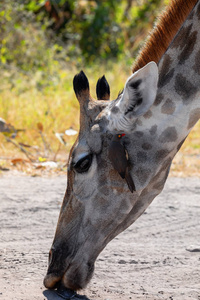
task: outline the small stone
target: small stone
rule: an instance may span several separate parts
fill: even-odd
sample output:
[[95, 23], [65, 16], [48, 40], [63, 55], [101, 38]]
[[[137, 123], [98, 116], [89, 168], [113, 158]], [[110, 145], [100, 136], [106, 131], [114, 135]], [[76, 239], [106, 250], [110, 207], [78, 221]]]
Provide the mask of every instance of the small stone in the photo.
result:
[[199, 246], [195, 245], [191, 245], [185, 249], [188, 251], [191, 252], [200, 252], [200, 244]]
[[119, 260], [118, 263], [121, 264], [126, 264], [126, 261], [124, 260]]

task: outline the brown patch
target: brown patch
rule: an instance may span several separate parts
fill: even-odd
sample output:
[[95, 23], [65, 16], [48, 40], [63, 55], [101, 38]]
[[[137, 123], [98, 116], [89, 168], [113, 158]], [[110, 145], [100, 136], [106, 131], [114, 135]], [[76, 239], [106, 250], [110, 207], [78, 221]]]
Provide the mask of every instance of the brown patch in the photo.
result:
[[164, 114], [166, 114], [170, 115], [174, 113], [176, 106], [174, 102], [170, 99], [167, 99], [164, 104], [163, 104], [161, 108], [161, 112]]
[[175, 68], [171, 69], [170, 68], [172, 61], [171, 57], [170, 56], [166, 54], [164, 57], [164, 59], [160, 72], [159, 78], [158, 87], [162, 87], [167, 84], [169, 83], [172, 78], [174, 74], [174, 69]]
[[197, 1], [198, 0], [172, 0], [170, 5], [167, 8], [161, 15], [157, 24], [150, 34], [144, 46], [141, 50], [139, 55], [133, 67], [132, 71], [135, 72], [144, 66], [151, 61], [158, 63], [160, 59], [166, 51], [170, 44], [173, 39], [183, 23], [186, 19], [193, 8]]
[[175, 81], [175, 91], [182, 97], [183, 103], [187, 105], [188, 104], [190, 103], [192, 99], [191, 98], [195, 95], [197, 91], [197, 87], [196, 87], [185, 77], [181, 74], [177, 74]]
[[154, 103], [154, 107], [155, 106], [161, 105], [160, 104], [164, 98], [164, 95], [160, 93], [161, 94], [158, 94]]
[[166, 161], [164, 161], [163, 165], [162, 163], [162, 168], [159, 170], [162, 172], [166, 170], [167, 167], [168, 169], [171, 165], [172, 160], [170, 156], [169, 159], [168, 157]]
[[142, 126], [143, 124], [141, 120], [139, 119], [137, 119], [136, 123], [138, 126]]
[[182, 48], [180, 49], [184, 48], [187, 42], [187, 39], [190, 35], [192, 28], [193, 25], [191, 24], [189, 25], [184, 27], [184, 26], [180, 29], [179, 33], [175, 38], [171, 45], [172, 48]]
[[150, 109], [149, 111], [148, 111], [142, 116], [146, 119], [150, 119], [152, 117], [152, 113]]
[[[144, 197], [150, 193], [149, 188], [149, 186], [147, 186], [142, 192], [140, 196], [141, 199], [143, 199], [143, 197]], [[138, 203], [137, 201], [137, 206], [139, 202], [140, 204], [140, 200]], [[135, 210], [135, 205], [134, 208]], [[142, 203], [142, 205], [143, 205], [143, 204]]]
[[113, 169], [112, 168], [109, 172], [109, 176], [112, 181], [116, 181], [117, 178], [119, 178], [118, 175], [117, 171], [116, 171]]
[[157, 125], [153, 125], [149, 131], [151, 135], [155, 135], [157, 131]]
[[143, 143], [142, 145], [142, 149], [144, 150], [148, 150], [147, 151], [152, 149], [152, 145], [149, 143]]
[[98, 210], [99, 211], [103, 214], [106, 214], [108, 210], [109, 204], [108, 197], [99, 197], [97, 202], [93, 202], [94, 210]]
[[113, 189], [117, 191], [117, 193], [122, 194], [126, 191], [125, 190], [124, 187], [117, 185], [112, 187], [114, 188]]
[[140, 150], [137, 154], [137, 163], [145, 163], [147, 160], [147, 154], [145, 152], [141, 151]]
[[169, 127], [165, 129], [162, 133], [159, 138], [159, 142], [163, 143], [174, 142], [176, 141], [178, 137], [176, 128], [174, 127]]
[[162, 190], [163, 187], [166, 180], [166, 179], [163, 178], [162, 180], [155, 183], [153, 187], [153, 189], [160, 190], [158, 191]]
[[112, 113], [115, 114], [119, 112], [119, 108], [117, 106], [113, 106], [111, 110]]
[[200, 50], [199, 50], [196, 55], [195, 58], [195, 63], [193, 67], [194, 71], [199, 75], [200, 75]]
[[195, 110], [191, 111], [189, 120], [188, 124], [187, 129], [191, 129], [196, 123], [200, 118], [200, 108], [196, 108], [198, 109], [193, 109]]
[[134, 134], [137, 138], [140, 138], [145, 134], [141, 131], [135, 131]]
[[[159, 190], [159, 191], [163, 189], [165, 183], [169, 173], [169, 170], [170, 166], [168, 166], [165, 170], [166, 173], [164, 175], [161, 180], [157, 181], [154, 185], [153, 188]], [[160, 176], [161, 171], [159, 174]]]
[[110, 94], [106, 93], [101, 99], [102, 100], [109, 100], [110, 98]]
[[101, 187], [100, 186], [99, 191], [100, 193], [105, 196], [109, 196], [109, 190], [105, 188], [105, 185]]
[[160, 175], [162, 171], [161, 170], [151, 179], [150, 184], [150, 185], [153, 184], [157, 183], [158, 180], [159, 182], [159, 180], [161, 176], [162, 175]]
[[169, 156], [170, 151], [169, 151], [165, 149], [162, 149], [158, 151], [155, 153], [155, 159], [156, 163], [160, 163], [168, 154]]
[[105, 173], [101, 173], [98, 177], [98, 185], [100, 188], [105, 186], [107, 183], [108, 179]]
[[136, 170], [136, 173], [135, 173], [138, 178], [139, 182], [143, 185], [147, 180], [150, 174], [151, 174], [151, 170], [149, 169], [140, 168]]
[[187, 36], [187, 43], [185, 43], [185, 47], [184, 48], [178, 57], [179, 61], [179, 65], [180, 64], [186, 63], [184, 62], [189, 58], [192, 53], [194, 49], [195, 43], [196, 45], [197, 35], [197, 31], [193, 32], [188, 38]]

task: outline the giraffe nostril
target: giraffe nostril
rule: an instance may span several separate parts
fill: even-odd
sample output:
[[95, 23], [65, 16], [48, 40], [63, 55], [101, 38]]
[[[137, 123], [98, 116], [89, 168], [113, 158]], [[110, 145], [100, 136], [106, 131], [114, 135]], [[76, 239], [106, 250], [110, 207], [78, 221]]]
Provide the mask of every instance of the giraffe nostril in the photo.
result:
[[50, 250], [49, 253], [49, 266], [52, 260], [52, 250]]
[[55, 250], [52, 248], [54, 247], [52, 247], [49, 252], [49, 266], [53, 264], [55, 260]]

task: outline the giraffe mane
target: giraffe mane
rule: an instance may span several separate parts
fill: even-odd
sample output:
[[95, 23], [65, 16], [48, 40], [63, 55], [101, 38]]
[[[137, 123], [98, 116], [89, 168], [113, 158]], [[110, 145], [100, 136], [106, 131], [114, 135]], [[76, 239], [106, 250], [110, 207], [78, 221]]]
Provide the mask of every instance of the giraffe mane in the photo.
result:
[[161, 58], [166, 51], [170, 44], [173, 39], [183, 23], [197, 2], [197, 0], [171, 0], [170, 4], [162, 14], [158, 17], [158, 21], [153, 29], [150, 33], [144, 45], [141, 49], [137, 58], [133, 66], [132, 71], [133, 73], [144, 66], [151, 61], [158, 63]]

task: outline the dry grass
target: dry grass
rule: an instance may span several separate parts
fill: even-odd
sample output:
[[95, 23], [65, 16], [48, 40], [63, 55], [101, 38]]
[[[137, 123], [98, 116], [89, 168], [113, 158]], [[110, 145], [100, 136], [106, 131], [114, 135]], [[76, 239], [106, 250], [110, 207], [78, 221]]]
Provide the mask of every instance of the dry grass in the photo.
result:
[[173, 162], [170, 174], [172, 176], [179, 176], [183, 177], [192, 176], [200, 176], [200, 120], [195, 126], [189, 135], [179, 152], [176, 156]]
[[[42, 174], [49, 169], [37, 165], [43, 162], [40, 161], [44, 159], [58, 162], [58, 168], [49, 168], [50, 173], [62, 172], [66, 172], [66, 162], [68, 153], [76, 137], [63, 136], [67, 145], [62, 145], [56, 137], [54, 133], [64, 133], [66, 129], [71, 128], [78, 130], [79, 126], [79, 104], [75, 97], [72, 85], [73, 76], [80, 71], [72, 66], [67, 70], [60, 70], [55, 78], [52, 78], [52, 82], [41, 90], [36, 87], [40, 81], [40, 75], [35, 74], [31, 80], [28, 80], [21, 75], [14, 86], [7, 81], [1, 84], [0, 89], [0, 117], [6, 120], [6, 122], [12, 124], [17, 129], [25, 129], [25, 132], [19, 132], [14, 142], [25, 144], [32, 147], [24, 147], [25, 150], [31, 152], [34, 163], [28, 162], [27, 156], [11, 143], [6, 141], [4, 136], [0, 133], [0, 169], [14, 169], [31, 174]], [[89, 67], [84, 70], [90, 82], [91, 93], [95, 98], [96, 83], [99, 78], [105, 74], [110, 86], [116, 87], [115, 90], [111, 90], [111, 97], [115, 99], [126, 80], [127, 76], [131, 74], [131, 67], [118, 64], [113, 67], [105, 66], [97, 66]], [[41, 135], [38, 124], [42, 124], [43, 130], [42, 132], [44, 139]]]
[[[21, 77], [13, 88], [6, 80], [0, 87], [0, 116], [18, 129], [25, 129], [25, 132], [20, 132], [14, 141], [32, 146], [24, 149], [32, 153], [33, 162], [30, 162], [26, 155], [21, 152], [18, 148], [11, 143], [7, 142], [4, 136], [0, 134], [0, 169], [16, 170], [27, 174], [36, 175], [54, 174], [66, 173], [66, 164], [68, 153], [76, 137], [69, 137], [65, 136], [66, 146], [61, 144], [54, 134], [57, 132], [62, 133], [67, 129], [71, 127], [77, 130], [79, 126], [78, 103], [75, 98], [72, 86], [72, 80], [74, 75], [79, 71], [75, 67], [70, 70], [63, 70], [59, 71], [59, 81], [52, 80], [51, 84], [41, 90], [36, 88], [38, 80], [38, 73], [29, 81]], [[175, 159], [172, 166], [171, 171], [171, 176], [199, 176], [200, 172], [200, 123], [198, 123], [191, 133]], [[113, 67], [105, 66], [89, 68], [84, 70], [87, 75], [90, 82], [91, 90], [91, 94], [95, 96], [96, 83], [99, 77], [105, 74], [111, 87], [115, 87], [115, 90], [111, 90], [111, 99], [114, 99], [122, 88], [124, 83], [131, 72], [129, 66], [115, 64]], [[57, 167], [54, 168], [42, 165], [45, 160], [57, 161]], [[42, 138], [38, 123], [42, 124], [43, 128], [42, 132], [44, 139]]]

